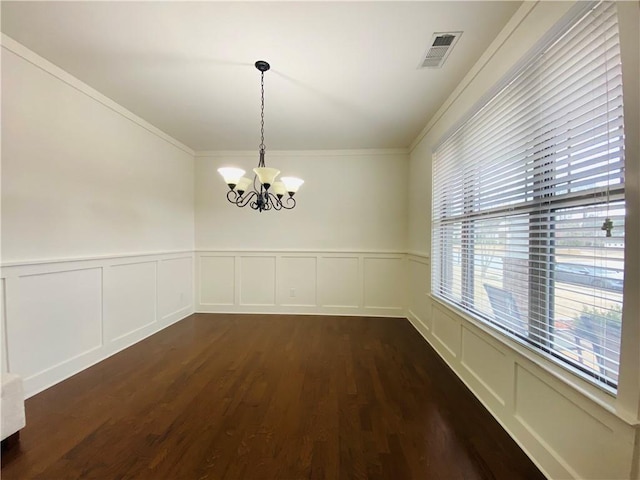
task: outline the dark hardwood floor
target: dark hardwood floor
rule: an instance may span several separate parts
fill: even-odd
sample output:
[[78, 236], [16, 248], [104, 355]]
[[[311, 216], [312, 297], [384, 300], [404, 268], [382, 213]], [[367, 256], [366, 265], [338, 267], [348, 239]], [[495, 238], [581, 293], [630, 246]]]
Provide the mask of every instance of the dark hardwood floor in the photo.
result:
[[19, 445], [2, 455], [2, 479], [164, 479], [466, 479], [543, 479], [542, 474], [405, 319], [313, 316], [196, 314], [51, 388], [26, 401], [27, 426], [22, 431]]

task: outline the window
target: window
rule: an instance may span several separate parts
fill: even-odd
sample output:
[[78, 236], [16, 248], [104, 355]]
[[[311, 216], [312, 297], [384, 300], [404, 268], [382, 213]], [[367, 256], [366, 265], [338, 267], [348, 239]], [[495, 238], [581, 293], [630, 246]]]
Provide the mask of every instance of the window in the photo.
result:
[[[527, 344], [611, 390], [617, 386], [623, 293], [624, 233], [624, 147], [621, 66], [615, 3], [603, 1], [581, 16], [537, 52], [499, 90], [435, 150], [433, 167], [432, 258], [432, 294]], [[610, 237], [602, 228], [607, 217], [614, 222]]]

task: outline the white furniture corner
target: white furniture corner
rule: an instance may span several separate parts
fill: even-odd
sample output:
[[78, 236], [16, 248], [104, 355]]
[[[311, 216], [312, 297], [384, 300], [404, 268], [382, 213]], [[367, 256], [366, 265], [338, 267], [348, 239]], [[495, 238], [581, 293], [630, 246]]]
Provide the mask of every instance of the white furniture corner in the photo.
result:
[[7, 438], [19, 432], [26, 424], [25, 417], [24, 400], [24, 396], [22, 380], [19, 376], [14, 374], [3, 372], [2, 376], [0, 413], [1, 417], [1, 428], [0, 426], [1, 438], [3, 441]]

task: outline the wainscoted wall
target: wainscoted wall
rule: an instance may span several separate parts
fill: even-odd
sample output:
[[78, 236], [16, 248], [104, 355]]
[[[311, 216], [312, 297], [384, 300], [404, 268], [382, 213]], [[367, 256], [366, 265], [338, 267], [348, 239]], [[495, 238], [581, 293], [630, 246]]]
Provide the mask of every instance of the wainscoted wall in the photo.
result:
[[193, 313], [193, 251], [184, 252], [71, 260], [8, 265], [2, 268], [3, 332], [3, 368], [23, 377], [27, 398]]
[[193, 312], [194, 182], [194, 151], [48, 61], [2, 34], [2, 206], [2, 282], [0, 311], [2, 315], [2, 369], [23, 376], [27, 398], [68, 377]]
[[[617, 2], [625, 102], [625, 168], [627, 221], [625, 225], [626, 249], [625, 254], [625, 298], [618, 393], [614, 397], [569, 372], [504, 335], [488, 330], [484, 324], [430, 297], [428, 255], [418, 254], [408, 256], [408, 275], [412, 282], [407, 310], [409, 319], [448, 364], [545, 473], [549, 478], [640, 479], [640, 341], [639, 252], [636, 246], [640, 237], [640, 190], [639, 149], [638, 26], [640, 11], [638, 2]], [[575, 12], [574, 8], [584, 8], [585, 2], [523, 2], [520, 8], [410, 147], [408, 186], [408, 228], [407, 251], [412, 252], [429, 252], [431, 247], [431, 184], [432, 152], [449, 132], [454, 131], [469, 112], [485, 101], [487, 93], [535, 47], [544, 35]]]
[[490, 331], [479, 322], [459, 313], [429, 296], [429, 260], [426, 256], [408, 255], [408, 263], [411, 281], [408, 315], [411, 322], [549, 478], [616, 479], [631, 479], [636, 427], [633, 420], [614, 414], [602, 402], [579, 393], [580, 388], [596, 398], [598, 394], [577, 378], [572, 388], [555, 375], [552, 367], [543, 365], [529, 350], [507, 337]]
[[[278, 219], [231, 207], [224, 198], [225, 186], [214, 169], [227, 163], [255, 166], [255, 153], [221, 152], [195, 153], [7, 37], [2, 36], [2, 171], [3, 261], [18, 262], [3, 267], [0, 277], [0, 312], [2, 328], [2, 368], [23, 375], [27, 398], [196, 311], [221, 312], [405, 315], [520, 445], [550, 478], [640, 478], [640, 432], [638, 428], [638, 368], [639, 322], [625, 322], [621, 374], [627, 381], [618, 394], [618, 402], [577, 378], [571, 385], [564, 374], [520, 345], [431, 298], [429, 255], [397, 253], [430, 249], [431, 153], [435, 144], [571, 7], [571, 2], [526, 2], [410, 147], [410, 159], [406, 151], [302, 152], [270, 152], [270, 163], [306, 179], [297, 208]], [[638, 240], [638, 104], [638, 2], [619, 2], [624, 70], [628, 208], [627, 239]], [[627, 250], [627, 292], [638, 291], [638, 249]], [[371, 208], [371, 192], [408, 190], [407, 195], [393, 195]], [[626, 295], [625, 317], [638, 318], [638, 296]], [[122, 255], [139, 249], [168, 252], [150, 255]], [[92, 256], [81, 260], [51, 261], [51, 257]], [[634, 413], [625, 416], [619, 405]]]
[[290, 313], [404, 316], [405, 294], [407, 284], [405, 272], [406, 257], [403, 253], [361, 252], [276, 251], [266, 252], [242, 251], [201, 251], [196, 251], [196, 312]]

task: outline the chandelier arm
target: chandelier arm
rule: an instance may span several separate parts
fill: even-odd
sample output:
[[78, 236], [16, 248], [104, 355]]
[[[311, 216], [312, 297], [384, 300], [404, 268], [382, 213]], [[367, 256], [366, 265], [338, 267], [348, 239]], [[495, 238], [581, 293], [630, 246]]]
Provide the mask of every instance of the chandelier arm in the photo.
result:
[[227, 192], [227, 199], [230, 203], [234, 203], [235, 204], [239, 197], [238, 193], [234, 190], [229, 189]]
[[256, 197], [256, 195], [257, 195], [255, 191], [249, 191], [248, 193], [246, 192], [241, 201], [236, 203], [236, 205], [240, 207], [244, 207], [248, 204], [249, 204], [252, 199]]
[[278, 211], [282, 209], [283, 207], [282, 203], [277, 197], [277, 196], [272, 193], [269, 192], [268, 194], [270, 202], [269, 202], [272, 206], [274, 210]]
[[227, 196], [228, 200], [232, 203], [239, 207], [244, 207], [256, 196], [256, 192], [252, 191], [248, 191], [250, 192], [246, 192], [241, 196], [236, 193], [238, 192], [232, 192], [236, 194], [231, 198], [230, 197], [228, 192]]
[[281, 199], [280, 203], [282, 204], [282, 208], [289, 210], [294, 208], [296, 205], [296, 201], [294, 197], [288, 196], [283, 202]]

